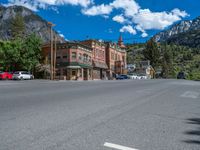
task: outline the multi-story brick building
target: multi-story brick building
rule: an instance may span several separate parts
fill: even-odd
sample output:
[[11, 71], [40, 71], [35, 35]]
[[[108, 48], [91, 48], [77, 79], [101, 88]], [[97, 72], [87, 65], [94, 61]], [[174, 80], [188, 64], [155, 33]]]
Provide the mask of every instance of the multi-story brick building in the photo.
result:
[[86, 41], [82, 41], [81, 43], [88, 46], [92, 48], [92, 58], [93, 68], [92, 75], [93, 73], [93, 78], [94, 80], [103, 79], [106, 77], [106, 71], [108, 68], [107, 64], [106, 63], [106, 47], [105, 43], [101, 42], [102, 41], [92, 40], [84, 40]]
[[[56, 48], [57, 46], [56, 61], [56, 78], [60, 79], [75, 80], [88, 80], [103, 79], [107, 78], [112, 79], [117, 74], [124, 74], [127, 72], [126, 65], [126, 52], [125, 47], [123, 43], [122, 36], [120, 36], [118, 43], [103, 42], [95, 40], [86, 40], [78, 43], [76, 42], [57, 43]], [[50, 45], [46, 43], [43, 47], [44, 64], [50, 64]]]
[[119, 44], [107, 42], [106, 45], [107, 45], [106, 48], [106, 61], [108, 66], [107, 75], [110, 79], [111, 78], [115, 77], [116, 74], [126, 74], [127, 72], [126, 66], [127, 64], [126, 57], [127, 53], [126, 52], [126, 48], [123, 43], [122, 36], [120, 36], [118, 43]]
[[[60, 79], [64, 79], [65, 78], [68, 80], [91, 80], [92, 78], [92, 48], [89, 47], [79, 43], [67, 42], [65, 43], [57, 43], [56, 64], [56, 78]], [[50, 52], [51, 54], [50, 46], [51, 45], [47, 44], [43, 46], [43, 54], [45, 57], [45, 63], [49, 64], [50, 60]]]

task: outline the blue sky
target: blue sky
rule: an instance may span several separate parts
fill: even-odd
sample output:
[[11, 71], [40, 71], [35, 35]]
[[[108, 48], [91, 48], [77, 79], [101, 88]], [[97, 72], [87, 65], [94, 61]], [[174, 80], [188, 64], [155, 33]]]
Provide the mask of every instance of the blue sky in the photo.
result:
[[169, 28], [173, 24], [178, 22], [182, 20], [186, 20], [193, 19], [200, 15], [200, 10], [198, 10], [200, 6], [200, 0], [165, 0], [164, 2], [161, 0], [0, 0], [0, 2], [6, 6], [15, 5], [22, 5], [27, 7], [31, 9], [41, 16], [45, 19], [52, 22], [56, 24], [55, 29], [68, 40], [82, 40], [88, 38], [116, 41], [121, 33], [123, 34], [124, 42], [128, 43], [139, 42], [143, 42], [147, 40], [151, 37], [156, 33], [162, 30]]

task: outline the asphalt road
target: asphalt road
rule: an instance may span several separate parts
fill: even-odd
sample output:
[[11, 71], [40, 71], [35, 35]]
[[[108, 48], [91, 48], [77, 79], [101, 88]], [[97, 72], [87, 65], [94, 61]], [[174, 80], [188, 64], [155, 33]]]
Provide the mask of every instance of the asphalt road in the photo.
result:
[[0, 81], [0, 150], [117, 150], [115, 149], [127, 150], [200, 150], [200, 82], [180, 80], [138, 80], [116, 81], [92, 81], [82, 82], [64, 81], [66, 82], [34, 80], [36, 81]]

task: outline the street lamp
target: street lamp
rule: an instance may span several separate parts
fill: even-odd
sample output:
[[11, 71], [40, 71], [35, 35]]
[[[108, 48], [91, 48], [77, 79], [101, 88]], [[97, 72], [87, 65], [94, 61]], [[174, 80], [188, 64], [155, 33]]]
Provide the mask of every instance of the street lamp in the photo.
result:
[[51, 55], [50, 59], [51, 57], [50, 66], [50, 79], [53, 80], [53, 73], [54, 69], [53, 64], [54, 64], [53, 59], [53, 32], [52, 27], [56, 25], [50, 22], [48, 22], [48, 24], [50, 28], [50, 45], [51, 51]]

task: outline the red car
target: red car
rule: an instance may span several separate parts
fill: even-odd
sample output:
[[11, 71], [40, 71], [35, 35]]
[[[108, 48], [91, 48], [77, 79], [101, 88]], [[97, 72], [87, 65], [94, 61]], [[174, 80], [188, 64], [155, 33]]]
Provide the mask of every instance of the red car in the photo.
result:
[[4, 72], [0, 71], [0, 80], [5, 80], [10, 79], [8, 80], [12, 79], [13, 74], [8, 72]]

